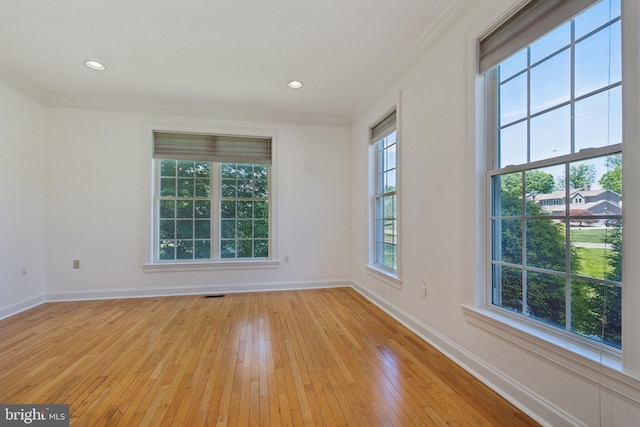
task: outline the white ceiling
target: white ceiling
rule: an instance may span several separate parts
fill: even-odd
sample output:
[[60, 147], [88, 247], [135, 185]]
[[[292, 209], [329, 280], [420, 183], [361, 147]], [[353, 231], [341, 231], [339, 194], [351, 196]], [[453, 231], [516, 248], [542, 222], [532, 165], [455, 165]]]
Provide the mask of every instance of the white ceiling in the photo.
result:
[[[0, 0], [0, 68], [36, 86], [51, 104], [98, 102], [195, 110], [219, 109], [260, 111], [347, 118], [371, 92], [382, 85], [406, 58], [429, 29], [445, 12], [454, 0], [54, 0]], [[87, 59], [99, 60], [108, 67], [103, 73], [90, 70], [82, 63]], [[305, 82], [301, 90], [290, 90], [285, 84], [293, 78]]]

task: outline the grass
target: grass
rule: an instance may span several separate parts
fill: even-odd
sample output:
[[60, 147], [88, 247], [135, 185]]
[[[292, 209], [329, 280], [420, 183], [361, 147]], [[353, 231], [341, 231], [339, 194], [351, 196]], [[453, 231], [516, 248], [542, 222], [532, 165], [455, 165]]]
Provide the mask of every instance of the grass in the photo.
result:
[[602, 228], [594, 229], [586, 229], [582, 228], [580, 229], [572, 227], [570, 231], [570, 238], [571, 242], [597, 243], [603, 243], [605, 235], [606, 229]]
[[580, 260], [579, 274], [585, 276], [601, 279], [605, 279], [605, 273], [608, 266], [608, 262], [605, 257], [606, 250], [599, 248], [584, 248], [577, 248]]

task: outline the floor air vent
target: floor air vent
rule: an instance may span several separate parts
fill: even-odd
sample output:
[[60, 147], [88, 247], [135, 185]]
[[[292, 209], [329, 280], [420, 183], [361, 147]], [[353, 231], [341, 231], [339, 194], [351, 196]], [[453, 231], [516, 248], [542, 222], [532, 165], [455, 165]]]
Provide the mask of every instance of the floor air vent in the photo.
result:
[[202, 297], [204, 298], [221, 298], [225, 297], [225, 294], [215, 294], [213, 295], [206, 295]]

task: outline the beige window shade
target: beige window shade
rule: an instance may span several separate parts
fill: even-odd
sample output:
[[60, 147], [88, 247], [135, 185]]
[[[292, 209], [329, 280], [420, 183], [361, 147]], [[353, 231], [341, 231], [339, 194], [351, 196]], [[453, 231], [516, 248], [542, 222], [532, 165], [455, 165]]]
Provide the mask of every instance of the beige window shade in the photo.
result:
[[154, 132], [154, 149], [153, 158], [160, 159], [195, 160], [202, 161], [261, 164], [271, 164], [271, 148], [272, 142], [271, 138], [221, 135], [174, 133], [168, 132]]
[[572, 18], [599, 0], [532, 0], [486, 36], [480, 40], [479, 51], [479, 72], [483, 73], [495, 67], [515, 53], [531, 44], [544, 35]]
[[371, 142], [372, 144], [378, 141], [388, 135], [392, 133], [396, 128], [396, 112], [395, 110], [392, 112], [371, 128]]

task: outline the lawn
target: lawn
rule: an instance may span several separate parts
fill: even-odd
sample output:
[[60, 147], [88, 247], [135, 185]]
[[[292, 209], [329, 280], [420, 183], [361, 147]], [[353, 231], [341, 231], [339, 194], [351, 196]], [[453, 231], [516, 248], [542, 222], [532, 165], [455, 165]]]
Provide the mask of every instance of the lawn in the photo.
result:
[[607, 230], [604, 228], [595, 228], [591, 229], [587, 228], [573, 228], [573, 226], [570, 230], [570, 238], [571, 242], [598, 243], [603, 243], [605, 235]]
[[605, 273], [607, 267], [609, 269], [607, 260], [605, 256], [606, 250], [602, 248], [585, 248], [581, 247], [577, 248], [580, 261], [579, 274], [585, 276], [601, 279], [605, 279]]

